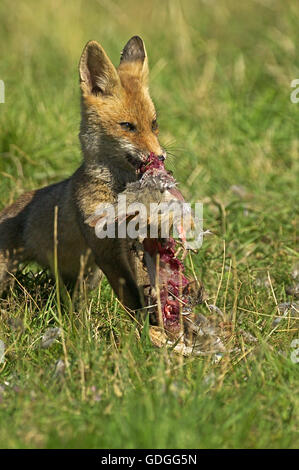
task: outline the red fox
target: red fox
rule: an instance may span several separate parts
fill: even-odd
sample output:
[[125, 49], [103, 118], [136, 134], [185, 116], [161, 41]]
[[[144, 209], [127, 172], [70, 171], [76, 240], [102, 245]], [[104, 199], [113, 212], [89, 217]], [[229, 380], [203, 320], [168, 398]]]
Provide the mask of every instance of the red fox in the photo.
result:
[[[0, 293], [7, 285], [20, 262], [33, 261], [52, 269], [54, 257], [54, 223], [57, 228], [57, 257], [59, 273], [63, 280], [77, 280], [84, 258], [84, 277], [95, 286], [102, 271], [106, 275], [113, 289], [125, 306], [133, 310], [144, 308], [144, 286], [150, 284], [147, 271], [137, 250], [132, 249], [132, 242], [126, 238], [97, 238], [93, 225], [86, 223], [92, 217], [100, 203], [115, 203], [121, 192], [138, 180], [138, 170], [152, 154], [162, 163], [167, 156], [158, 139], [159, 132], [155, 108], [148, 91], [148, 61], [144, 43], [140, 37], [134, 36], [128, 42], [122, 52], [119, 67], [116, 69], [99, 43], [90, 40], [84, 48], [79, 65], [79, 73], [81, 93], [81, 122], [79, 135], [83, 156], [83, 162], [79, 169], [68, 179], [35, 191], [28, 192], [0, 213]], [[166, 193], [159, 188], [151, 187], [139, 192], [138, 196], [131, 190], [130, 195], [137, 199], [161, 201]], [[167, 247], [158, 250], [174, 264], [174, 250], [169, 242]], [[173, 307], [178, 308], [174, 300], [168, 300], [166, 291], [165, 303], [168, 314]], [[164, 179], [168, 177], [163, 168], [160, 173]]]
[[46, 267], [52, 267], [54, 252], [53, 231], [55, 205], [58, 209], [58, 266], [61, 277], [65, 280], [77, 280], [83, 256], [86, 260], [85, 272], [94, 284], [102, 269], [116, 293], [128, 307], [133, 309], [142, 307], [142, 300], [130, 249], [127, 240], [111, 239], [98, 240], [93, 228], [85, 223], [100, 202], [114, 202], [120, 192], [124, 190], [126, 184], [136, 180], [136, 169], [152, 152], [164, 159], [166, 155], [158, 140], [158, 126], [155, 108], [149, 94], [148, 85], [148, 61], [144, 43], [140, 37], [134, 36], [128, 42], [122, 52], [119, 67], [115, 68], [100, 44], [95, 41], [88, 42], [83, 51], [79, 65], [79, 73], [81, 93], [81, 122], [79, 135], [83, 156], [83, 162], [79, 169], [68, 179], [41, 189], [24, 194], [13, 204], [0, 212], [0, 292], [6, 286], [20, 262], [33, 260]]

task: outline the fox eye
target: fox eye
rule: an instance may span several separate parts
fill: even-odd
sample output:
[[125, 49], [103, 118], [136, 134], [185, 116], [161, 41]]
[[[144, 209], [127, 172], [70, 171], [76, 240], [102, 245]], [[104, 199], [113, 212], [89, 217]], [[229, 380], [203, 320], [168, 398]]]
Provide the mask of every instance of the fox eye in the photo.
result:
[[156, 119], [155, 118], [152, 122], [152, 131], [157, 131], [158, 129], [158, 124]]
[[134, 123], [124, 122], [120, 122], [122, 123], [119, 123], [122, 128], [123, 129], [127, 131], [134, 132], [136, 131], [136, 125], [132, 124]]

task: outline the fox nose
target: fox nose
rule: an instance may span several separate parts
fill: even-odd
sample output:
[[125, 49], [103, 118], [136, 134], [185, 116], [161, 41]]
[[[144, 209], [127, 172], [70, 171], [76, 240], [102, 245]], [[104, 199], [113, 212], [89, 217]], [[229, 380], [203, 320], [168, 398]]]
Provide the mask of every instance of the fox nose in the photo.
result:
[[145, 155], [149, 156], [151, 154], [155, 156], [159, 160], [162, 162], [164, 162], [166, 159], [167, 155], [166, 151], [162, 148], [160, 148], [159, 151], [152, 150], [148, 153]]
[[161, 152], [158, 156], [158, 159], [163, 162], [166, 160], [166, 156], [167, 156], [166, 152], [163, 147], [162, 149], [161, 147]]

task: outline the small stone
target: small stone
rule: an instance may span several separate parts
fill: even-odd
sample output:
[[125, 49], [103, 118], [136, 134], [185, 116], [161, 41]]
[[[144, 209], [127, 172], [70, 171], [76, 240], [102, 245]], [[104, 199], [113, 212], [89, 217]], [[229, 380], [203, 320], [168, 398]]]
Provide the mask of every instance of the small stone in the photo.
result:
[[255, 281], [256, 286], [261, 287], [265, 287], [269, 288], [270, 287], [270, 283], [268, 277], [266, 276], [258, 276]]
[[223, 357], [223, 353], [216, 353], [213, 358], [212, 363], [217, 364], [220, 362]]
[[11, 318], [8, 320], [8, 324], [13, 331], [19, 332], [23, 332], [24, 330], [24, 326], [23, 321], [19, 318]]
[[296, 298], [296, 299], [299, 298], [299, 283], [298, 283], [291, 285], [287, 286], [285, 290], [287, 294], [292, 296]]
[[283, 302], [285, 303], [280, 303], [278, 306], [279, 311], [281, 312], [281, 317], [277, 317], [274, 319], [272, 323], [272, 327], [276, 326], [280, 323], [283, 318], [287, 318], [288, 316], [292, 317], [299, 318], [299, 302]]
[[230, 189], [234, 194], [238, 196], [242, 199], [246, 198], [247, 192], [244, 186], [240, 185], [232, 185], [230, 188]]
[[56, 362], [55, 366], [54, 377], [62, 377], [64, 375], [65, 369], [65, 364], [64, 360], [60, 359]]
[[41, 342], [41, 348], [45, 349], [50, 347], [54, 342], [57, 338], [61, 336], [61, 329], [59, 328], [48, 328], [42, 337]]
[[291, 275], [292, 277], [295, 281], [299, 281], [299, 263], [298, 263], [294, 265], [292, 271]]

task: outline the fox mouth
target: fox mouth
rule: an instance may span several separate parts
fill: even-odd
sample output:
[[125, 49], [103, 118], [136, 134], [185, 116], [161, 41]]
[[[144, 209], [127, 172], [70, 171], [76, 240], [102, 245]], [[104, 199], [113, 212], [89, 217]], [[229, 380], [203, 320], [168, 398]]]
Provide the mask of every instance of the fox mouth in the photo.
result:
[[140, 170], [140, 169], [144, 164], [147, 158], [145, 154], [144, 154], [137, 156], [136, 154], [128, 153], [127, 152], [126, 157], [127, 161], [132, 165], [136, 172], [136, 174], [139, 174]]
[[135, 170], [137, 175], [141, 175], [147, 171], [147, 167], [149, 164], [152, 168], [153, 166], [157, 169], [161, 170], [163, 168], [164, 170], [164, 162], [166, 158], [164, 155], [159, 156], [155, 156], [152, 152], [147, 154], [143, 153], [137, 154], [127, 153], [126, 156], [127, 161], [133, 166]]

